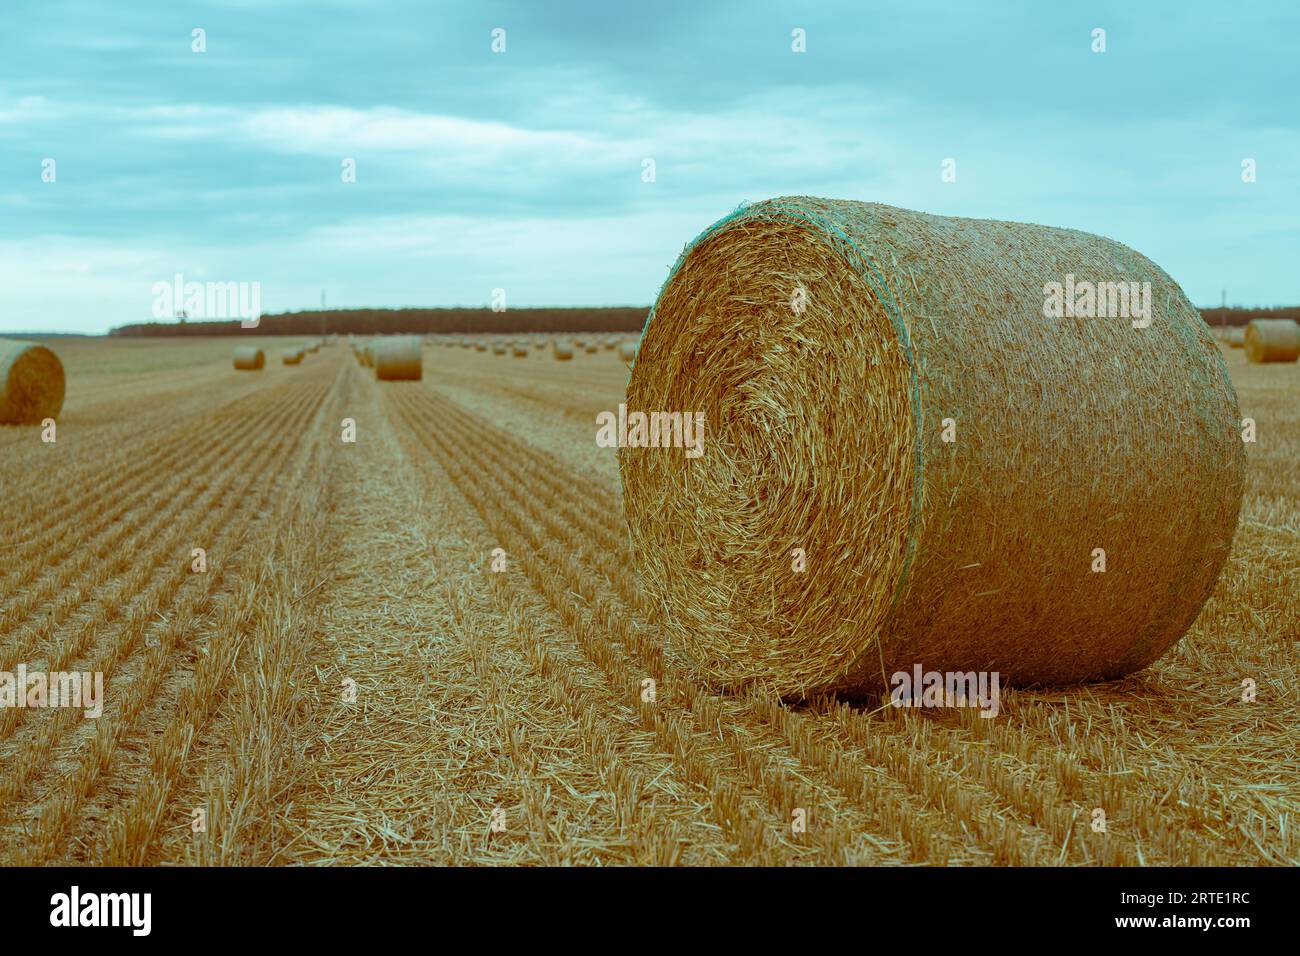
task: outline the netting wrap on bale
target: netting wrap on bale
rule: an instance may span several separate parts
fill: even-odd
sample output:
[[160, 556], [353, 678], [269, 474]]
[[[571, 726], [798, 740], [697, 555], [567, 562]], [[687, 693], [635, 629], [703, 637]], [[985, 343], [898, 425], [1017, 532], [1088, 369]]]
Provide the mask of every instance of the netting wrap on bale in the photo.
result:
[[262, 370], [265, 364], [265, 354], [263, 350], [255, 346], [239, 346], [234, 349], [233, 362], [235, 370]]
[[[1185, 633], [1210, 593], [1230, 548], [1240, 507], [1245, 461], [1236, 396], [1215, 340], [1177, 285], [1155, 264], [1120, 243], [1076, 231], [1004, 222], [939, 217], [880, 205], [796, 196], [743, 207], [696, 238], [679, 259], [648, 320], [628, 387], [627, 409], [704, 415], [702, 455], [666, 447], [621, 447], [619, 454], [624, 503], [637, 568], [671, 642], [714, 684], [733, 687], [756, 681], [790, 697], [825, 690], [879, 690], [900, 670], [995, 671], [1010, 685], [1049, 685], [1117, 677], [1150, 664]], [[1150, 324], [1122, 317], [1084, 318], [1083, 283], [1150, 283]], [[1057, 284], [1080, 294], [1069, 317], [1060, 314]]]
[[1300, 324], [1290, 319], [1254, 319], [1249, 322], [1244, 331], [1243, 344], [1248, 360], [1257, 363], [1280, 362], [1294, 362], [1300, 359]]
[[14, 340], [0, 339], [0, 424], [39, 424], [47, 418], [56, 418], [61, 411], [65, 395], [65, 375], [61, 361], [51, 350], [39, 344]]
[[381, 339], [375, 342], [372, 349], [376, 378], [380, 380], [392, 381], [397, 380], [422, 380], [422, 350], [418, 336], [393, 336]]

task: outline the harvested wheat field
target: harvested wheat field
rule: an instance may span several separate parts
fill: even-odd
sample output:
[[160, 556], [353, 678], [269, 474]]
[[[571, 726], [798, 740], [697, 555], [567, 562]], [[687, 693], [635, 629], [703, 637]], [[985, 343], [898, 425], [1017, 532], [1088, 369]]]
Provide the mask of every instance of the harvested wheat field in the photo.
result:
[[[1247, 444], [1242, 512], [1223, 570], [1185, 638], [1153, 663], [1118, 680], [1047, 690], [1003, 689], [995, 718], [965, 708], [899, 709], [880, 698], [783, 701], [754, 684], [730, 693], [712, 689], [666, 647], [661, 616], [638, 585], [622, 510], [617, 451], [594, 442], [596, 416], [625, 402], [630, 366], [616, 351], [518, 349], [507, 364], [489, 351], [424, 349], [422, 379], [382, 382], [342, 344], [249, 374], [232, 368], [230, 340], [51, 340], [68, 380], [55, 443], [43, 441], [41, 425], [1, 426], [0, 668], [103, 673], [102, 717], [67, 708], [0, 709], [0, 859], [9, 864], [737, 864], [1294, 865], [1300, 862], [1300, 663], [1300, 373], [1294, 363], [1250, 364], [1242, 350], [1217, 345], [1258, 440]], [[265, 337], [270, 355], [310, 341]]]

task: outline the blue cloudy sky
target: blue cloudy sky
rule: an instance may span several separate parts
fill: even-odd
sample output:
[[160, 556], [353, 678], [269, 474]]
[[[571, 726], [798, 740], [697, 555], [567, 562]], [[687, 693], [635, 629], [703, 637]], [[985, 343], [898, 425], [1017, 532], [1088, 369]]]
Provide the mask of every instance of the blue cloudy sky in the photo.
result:
[[[873, 200], [939, 213], [1040, 222], [1098, 232], [1136, 247], [1166, 268], [1197, 303], [1275, 304], [1300, 303], [1300, 5], [1293, 2], [820, 2], [568, 0], [442, 3], [411, 0], [134, 0], [120, 3], [5, 0], [0, 10], [0, 330], [98, 330], [150, 318], [153, 284], [181, 273], [190, 281], [260, 281], [265, 311], [316, 307], [324, 288], [330, 306], [483, 305], [502, 287], [509, 305], [649, 304], [684, 242], [742, 201], [796, 192]], [[792, 29], [805, 29], [807, 53], [791, 52]], [[357, 182], [341, 182], [343, 159], [356, 159]], [[956, 159], [957, 182], [941, 182], [943, 159]], [[193, 29], [206, 31], [207, 53], [191, 52]], [[1241, 163], [1256, 160], [1257, 182], [1242, 183]], [[1095, 27], [1106, 29], [1106, 53], [1091, 51]], [[56, 182], [42, 182], [42, 160], [56, 160]], [[491, 51], [493, 28], [505, 29], [505, 53]], [[655, 182], [642, 181], [645, 159], [655, 160]]]

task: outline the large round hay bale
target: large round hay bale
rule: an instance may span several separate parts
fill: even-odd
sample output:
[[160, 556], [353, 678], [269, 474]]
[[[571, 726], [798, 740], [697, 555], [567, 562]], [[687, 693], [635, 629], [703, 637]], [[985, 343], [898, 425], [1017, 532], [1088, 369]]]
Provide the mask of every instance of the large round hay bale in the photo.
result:
[[495, 342], [492, 346], [492, 351], [494, 355], [507, 355], [507, 348], [504, 342]]
[[1227, 340], [1230, 348], [1240, 348], [1244, 347], [1244, 339], [1245, 329], [1241, 327], [1236, 327], [1228, 331]]
[[39, 344], [16, 340], [0, 339], [0, 424], [39, 424], [47, 418], [56, 418], [62, 409], [66, 386], [64, 369], [58, 357], [48, 348]]
[[598, 343], [592, 342], [588, 342], [584, 347], [584, 351], [589, 354], [594, 354], [599, 351], [599, 347]]
[[281, 355], [282, 363], [287, 366], [296, 366], [301, 364], [304, 357], [304, 353], [302, 349], [285, 350]]
[[638, 346], [635, 342], [626, 341], [619, 344], [618, 349], [618, 354], [620, 359], [626, 362], [632, 362], [636, 359]]
[[262, 348], [249, 345], [247, 346], [239, 346], [234, 349], [233, 362], [235, 370], [262, 370], [265, 365], [265, 354]]
[[529, 353], [529, 350], [526, 343], [522, 343], [516, 342], [512, 347], [512, 356], [518, 358], [527, 357]]
[[563, 361], [572, 360], [574, 355], [574, 349], [571, 343], [563, 340], [555, 340], [552, 344], [554, 356], [556, 360]]
[[412, 336], [391, 336], [379, 340], [374, 347], [374, 361], [376, 378], [385, 381], [422, 379], [422, 351], [418, 337]]
[[[669, 640], [718, 686], [759, 682], [793, 697], [821, 690], [869, 691], [887, 688], [899, 671], [998, 672], [1009, 685], [1052, 685], [1120, 677], [1154, 661], [1183, 635], [1206, 601], [1229, 551], [1240, 509], [1245, 463], [1237, 399], [1221, 354], [1195, 308], [1159, 266], [1117, 242], [1076, 231], [1024, 224], [940, 217], [875, 204], [794, 197], [744, 207], [706, 231], [684, 252], [657, 299], [630, 377], [627, 409], [704, 415], [702, 456], [688, 448], [623, 447], [619, 454], [624, 506], [637, 568]], [[1052, 318], [1056, 289], [1084, 282], [1150, 282], [1151, 323], [1138, 329], [1130, 318]]]
[[1300, 325], [1289, 319], [1252, 319], [1245, 328], [1243, 342], [1248, 361], [1259, 363], [1280, 362], [1295, 362], [1300, 356]]

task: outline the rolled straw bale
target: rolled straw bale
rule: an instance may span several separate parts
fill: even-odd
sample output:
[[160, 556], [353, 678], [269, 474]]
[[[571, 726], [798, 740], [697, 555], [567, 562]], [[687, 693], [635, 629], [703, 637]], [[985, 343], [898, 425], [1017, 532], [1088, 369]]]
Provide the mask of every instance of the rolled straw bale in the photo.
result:
[[403, 380], [422, 380], [422, 351], [418, 338], [413, 336], [391, 336], [381, 339], [374, 347], [376, 378], [384, 381]]
[[236, 370], [262, 370], [265, 365], [265, 353], [261, 348], [254, 346], [239, 346], [234, 349], [233, 363]]
[[538, 340], [533, 343], [534, 350], [543, 350], [546, 344], [544, 340]]
[[552, 343], [553, 349], [553, 353], [556, 360], [563, 361], [572, 360], [574, 355], [574, 349], [571, 343], [564, 340], [556, 340]]
[[584, 351], [589, 354], [593, 354], [599, 351], [598, 343], [590, 342], [584, 346]]
[[1240, 348], [1244, 347], [1244, 327], [1237, 327], [1230, 330], [1227, 337], [1227, 342], [1231, 348]]
[[606, 339], [603, 344], [603, 347], [607, 350], [614, 350], [619, 343], [614, 339]]
[[[884, 690], [898, 671], [997, 671], [1005, 685], [1051, 685], [1119, 677], [1152, 663], [1184, 634], [1209, 596], [1231, 545], [1241, 501], [1245, 462], [1237, 401], [1221, 352], [1182, 291], [1157, 265], [1117, 242], [1076, 231], [1005, 222], [940, 217], [874, 204], [793, 196], [743, 207], [699, 236], [685, 251], [661, 291], [643, 336], [627, 392], [627, 409], [705, 414], [703, 455], [688, 458], [683, 448], [623, 447], [619, 453], [624, 508], [640, 579], [672, 644], [691, 658], [703, 677], [722, 687], [757, 681], [785, 695]], [[1064, 283], [1150, 281], [1151, 324], [1137, 329], [1129, 318], [1047, 318], [1047, 283]]]
[[1244, 329], [1243, 344], [1248, 360], [1257, 363], [1282, 362], [1295, 362], [1300, 356], [1300, 324], [1291, 319], [1252, 319]]
[[637, 343], [633, 342], [621, 342], [618, 347], [619, 358], [626, 362], [633, 362], [637, 355]]
[[294, 350], [285, 350], [281, 356], [283, 364], [287, 366], [293, 365], [294, 366], [302, 364], [304, 353], [300, 348]]
[[57, 418], [64, 402], [66, 382], [64, 370], [60, 360], [51, 350], [40, 344], [16, 340], [0, 339], [0, 424], [40, 424], [47, 418]]
[[529, 353], [528, 346], [524, 343], [515, 343], [512, 348], [512, 353], [513, 357], [527, 357]]

